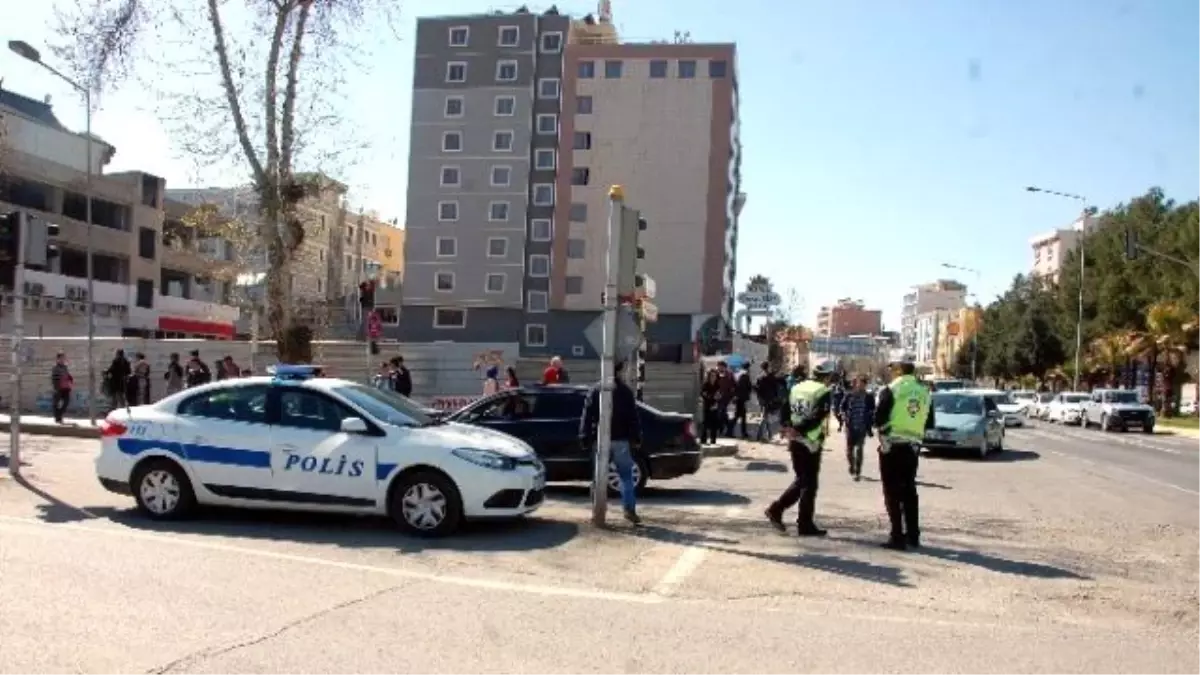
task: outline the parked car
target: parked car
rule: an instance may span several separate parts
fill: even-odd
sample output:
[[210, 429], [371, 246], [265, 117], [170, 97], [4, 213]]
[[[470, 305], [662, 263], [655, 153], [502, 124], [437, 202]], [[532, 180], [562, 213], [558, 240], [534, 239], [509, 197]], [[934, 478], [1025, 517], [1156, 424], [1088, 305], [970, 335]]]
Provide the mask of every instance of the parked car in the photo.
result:
[[993, 401], [983, 394], [968, 390], [956, 390], [944, 392], [935, 392], [932, 396], [935, 427], [926, 431], [923, 446], [930, 450], [966, 450], [974, 453], [981, 459], [985, 459], [992, 451], [1003, 451], [1005, 428], [1002, 415]]
[[1048, 420], [1050, 405], [1056, 397], [1055, 393], [1047, 392], [1042, 392], [1037, 394], [1037, 398], [1029, 412], [1029, 416], [1035, 419], [1042, 420]]
[[1085, 404], [1083, 422], [1084, 426], [1098, 425], [1102, 431], [1126, 431], [1134, 427], [1140, 428], [1143, 433], [1153, 433], [1156, 418], [1153, 410], [1149, 405], [1142, 403], [1136, 391], [1116, 389], [1095, 389]]
[[1013, 403], [1018, 406], [1018, 411], [1026, 417], [1032, 417], [1035, 406], [1036, 407], [1038, 396], [1037, 392], [1029, 390], [1017, 390], [1011, 392]]
[[1090, 398], [1090, 394], [1083, 392], [1063, 392], [1056, 395], [1049, 405], [1046, 418], [1048, 422], [1055, 423], [1078, 425], [1083, 425], [1083, 411], [1084, 405]]
[[1180, 415], [1189, 416], [1193, 416], [1197, 414], [1197, 404], [1196, 400], [1190, 400], [1182, 403], [1179, 408]]
[[[528, 443], [546, 467], [548, 481], [591, 481], [593, 472], [594, 450], [580, 443], [578, 433], [585, 399], [590, 387], [586, 385], [550, 385], [546, 386], [528, 386], [503, 391], [476, 401], [448, 416], [449, 421], [479, 426], [509, 434]], [[661, 411], [643, 403], [638, 403], [643, 440], [640, 452], [636, 453], [635, 480], [640, 490], [650, 479], [666, 480], [696, 473], [702, 464], [702, 452], [694, 433], [691, 416]], [[619, 482], [614, 465], [610, 465], [608, 481], [611, 490], [619, 489]]]
[[518, 517], [539, 509], [544, 497], [545, 471], [529, 445], [511, 436], [465, 425], [433, 421], [405, 397], [346, 380], [313, 376], [313, 366], [281, 366], [273, 376], [228, 379], [184, 390], [152, 404], [114, 410], [101, 424], [101, 450], [95, 463], [100, 484], [111, 491], [132, 496], [140, 510], [153, 519], [182, 519], [198, 505], [390, 515], [403, 530], [433, 537], [452, 533], [465, 518]]
[[1024, 427], [1024, 407], [1017, 403], [1010, 392], [992, 389], [978, 389], [976, 390], [966, 390], [982, 395], [994, 404], [1001, 414], [1005, 427]]

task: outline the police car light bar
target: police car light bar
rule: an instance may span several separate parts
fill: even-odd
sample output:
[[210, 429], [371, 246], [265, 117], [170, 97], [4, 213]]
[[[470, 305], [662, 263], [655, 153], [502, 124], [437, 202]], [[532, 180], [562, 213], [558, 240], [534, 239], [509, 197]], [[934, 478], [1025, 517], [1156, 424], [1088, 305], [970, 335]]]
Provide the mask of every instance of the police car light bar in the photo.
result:
[[279, 364], [271, 366], [267, 366], [266, 370], [267, 374], [272, 376], [275, 380], [305, 380], [317, 377], [321, 374], [323, 367], [318, 365], [310, 365]]

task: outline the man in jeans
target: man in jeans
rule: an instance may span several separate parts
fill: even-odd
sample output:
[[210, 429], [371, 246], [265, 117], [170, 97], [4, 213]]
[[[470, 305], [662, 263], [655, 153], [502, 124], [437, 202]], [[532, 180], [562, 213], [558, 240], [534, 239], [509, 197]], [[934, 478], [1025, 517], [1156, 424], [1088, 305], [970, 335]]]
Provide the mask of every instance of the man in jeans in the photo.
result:
[[773, 417], [778, 415], [781, 388], [779, 379], [774, 372], [773, 367], [769, 362], [762, 362], [762, 372], [755, 385], [755, 389], [762, 416], [756, 432], [755, 440], [759, 442], [771, 442], [773, 435], [770, 425]]
[[[633, 473], [635, 465], [634, 452], [640, 451], [641, 439], [641, 430], [636, 396], [621, 376], [625, 365], [619, 361], [614, 365], [614, 388], [612, 394], [611, 443], [611, 458], [620, 480], [620, 491], [625, 519], [636, 526], [642, 521], [636, 511], [636, 484]], [[579, 435], [581, 443], [586, 447], [595, 447], [599, 417], [599, 405], [601, 386], [599, 382], [588, 394], [581, 420]], [[607, 486], [593, 486], [593, 489], [607, 489]]]
[[853, 381], [852, 389], [844, 395], [842, 402], [841, 417], [844, 421], [846, 438], [846, 452], [850, 475], [856, 481], [861, 480], [863, 453], [866, 438], [873, 435], [872, 428], [874, 413], [874, 398], [866, 389], [866, 376], [858, 375]]

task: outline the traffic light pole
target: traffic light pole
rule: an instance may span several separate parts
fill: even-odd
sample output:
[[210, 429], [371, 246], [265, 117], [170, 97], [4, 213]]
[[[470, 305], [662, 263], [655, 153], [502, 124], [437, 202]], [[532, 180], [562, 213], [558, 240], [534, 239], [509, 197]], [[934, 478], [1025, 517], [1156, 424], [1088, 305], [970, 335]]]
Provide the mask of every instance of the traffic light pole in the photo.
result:
[[638, 312], [639, 322], [639, 334], [641, 337], [636, 353], [636, 380], [635, 387], [636, 399], [639, 401], [644, 401], [644, 388], [646, 377], [646, 360], [647, 352], [646, 329], [646, 317], [639, 300], [639, 308]]
[[618, 293], [620, 238], [623, 210], [624, 195], [621, 186], [613, 185], [609, 191], [609, 209], [606, 257], [606, 280], [603, 298], [603, 348], [600, 355], [600, 393], [598, 423], [596, 438], [596, 456], [591, 490], [592, 494], [592, 523], [600, 528], [605, 525], [608, 494], [608, 477], [611, 452], [611, 422], [613, 414], [614, 366], [618, 309]]
[[20, 417], [22, 363], [24, 328], [24, 303], [25, 299], [24, 278], [25, 252], [28, 241], [28, 217], [24, 212], [20, 212], [17, 217], [18, 221], [17, 256], [14, 272], [13, 289], [14, 293], [11, 359], [13, 366], [10, 408], [10, 439], [9, 472], [14, 478], [20, 474], [21, 461], [20, 452]]

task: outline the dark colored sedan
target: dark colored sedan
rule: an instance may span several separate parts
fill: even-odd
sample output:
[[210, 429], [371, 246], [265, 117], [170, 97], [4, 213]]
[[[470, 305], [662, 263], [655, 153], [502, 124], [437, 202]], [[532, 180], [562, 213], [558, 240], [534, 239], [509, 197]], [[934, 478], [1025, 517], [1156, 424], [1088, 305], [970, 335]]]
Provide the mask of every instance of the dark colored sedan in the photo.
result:
[[[507, 433], [530, 444], [546, 466], [548, 481], [591, 481], [593, 469], [593, 450], [580, 443], [578, 433], [585, 399], [590, 387], [580, 385], [531, 386], [507, 390], [478, 400], [447, 416], [447, 420], [486, 427]], [[635, 479], [640, 490], [649, 479], [664, 480], [697, 473], [702, 463], [702, 455], [689, 415], [664, 412], [639, 402], [643, 440], [641, 451], [636, 454]], [[610, 464], [609, 487], [615, 490], [619, 484], [614, 468]]]

